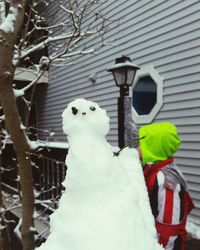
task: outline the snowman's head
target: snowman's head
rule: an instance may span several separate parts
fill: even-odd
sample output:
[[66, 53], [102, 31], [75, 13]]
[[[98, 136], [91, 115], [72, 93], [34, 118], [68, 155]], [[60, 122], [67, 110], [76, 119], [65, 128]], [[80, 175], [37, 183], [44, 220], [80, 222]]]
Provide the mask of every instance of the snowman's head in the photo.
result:
[[109, 129], [109, 118], [107, 115], [105, 110], [101, 109], [97, 103], [83, 99], [76, 99], [67, 106], [62, 115], [63, 121], [63, 129], [64, 133], [68, 135], [72, 135], [84, 133], [96, 135], [100, 135], [104, 136], [108, 133]]

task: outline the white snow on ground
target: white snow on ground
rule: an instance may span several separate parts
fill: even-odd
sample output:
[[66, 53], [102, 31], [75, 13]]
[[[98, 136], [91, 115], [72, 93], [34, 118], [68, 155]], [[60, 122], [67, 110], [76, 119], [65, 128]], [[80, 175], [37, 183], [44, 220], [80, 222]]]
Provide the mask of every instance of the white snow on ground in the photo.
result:
[[104, 110], [100, 108], [97, 104], [83, 99], [78, 99], [68, 105], [67, 109], [63, 113], [63, 130], [68, 136], [69, 145], [70, 149], [66, 159], [66, 163], [68, 167], [67, 177], [64, 183], [66, 189], [61, 198], [59, 207], [51, 217], [51, 233], [48, 239], [39, 249], [42, 250], [132, 250], [162, 250], [162, 247], [157, 243], [156, 232], [154, 225], [154, 220], [151, 211], [141, 165], [137, 151], [133, 149], [127, 149], [122, 151], [118, 157], [113, 155], [113, 149], [110, 144], [106, 141], [105, 136], [109, 130], [109, 119]]

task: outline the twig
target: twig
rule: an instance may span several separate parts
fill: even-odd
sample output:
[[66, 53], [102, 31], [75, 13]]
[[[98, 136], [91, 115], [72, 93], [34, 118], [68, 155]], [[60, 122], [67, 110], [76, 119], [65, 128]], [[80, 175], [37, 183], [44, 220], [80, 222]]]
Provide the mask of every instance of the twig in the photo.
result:
[[113, 156], [119, 156], [120, 152], [127, 147], [139, 141], [140, 140], [145, 138], [147, 136], [144, 136], [140, 138], [136, 137], [135, 139], [128, 143], [123, 146], [119, 151], [115, 152], [113, 152]]

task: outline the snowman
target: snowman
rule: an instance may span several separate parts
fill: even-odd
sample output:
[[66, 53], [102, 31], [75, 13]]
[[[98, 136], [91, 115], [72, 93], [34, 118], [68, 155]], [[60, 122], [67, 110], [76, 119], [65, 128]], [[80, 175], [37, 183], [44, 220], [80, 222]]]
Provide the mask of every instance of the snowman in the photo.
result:
[[62, 114], [63, 122], [63, 131], [67, 134], [69, 145], [69, 151], [66, 158], [67, 172], [67, 177], [63, 184], [67, 188], [62, 195], [58, 209], [51, 216], [51, 233], [48, 239], [40, 248], [40, 250], [160, 250], [164, 249], [157, 243], [156, 233], [153, 216], [150, 207], [141, 165], [137, 151], [133, 149], [124, 149], [117, 157], [113, 153], [116, 149], [111, 146], [107, 141], [106, 136], [109, 130], [109, 119], [105, 110], [101, 109], [97, 103], [83, 99], [77, 99], [69, 104]]

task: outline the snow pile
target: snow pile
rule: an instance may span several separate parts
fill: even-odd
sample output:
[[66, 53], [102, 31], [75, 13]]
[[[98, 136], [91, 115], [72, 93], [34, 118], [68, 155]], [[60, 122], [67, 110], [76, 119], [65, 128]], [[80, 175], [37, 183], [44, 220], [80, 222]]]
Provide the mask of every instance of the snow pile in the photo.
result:
[[113, 156], [113, 149], [106, 140], [105, 137], [109, 130], [109, 119], [104, 110], [99, 107], [96, 103], [88, 101], [84, 99], [78, 99], [68, 105], [67, 109], [63, 113], [63, 130], [67, 134], [70, 147], [66, 160], [68, 168], [67, 177], [64, 183], [66, 190], [62, 196], [58, 210], [51, 217], [51, 233], [46, 243], [41, 246], [40, 250], [148, 250], [161, 250], [163, 249], [157, 242], [153, 216], [150, 209], [146, 187], [137, 151], [132, 149], [127, 149], [121, 152], [119, 156]]

